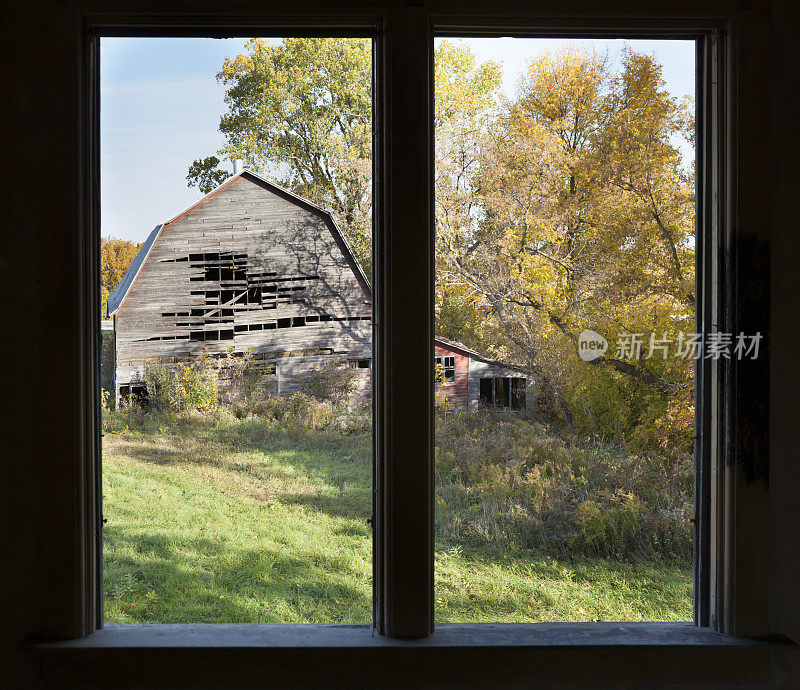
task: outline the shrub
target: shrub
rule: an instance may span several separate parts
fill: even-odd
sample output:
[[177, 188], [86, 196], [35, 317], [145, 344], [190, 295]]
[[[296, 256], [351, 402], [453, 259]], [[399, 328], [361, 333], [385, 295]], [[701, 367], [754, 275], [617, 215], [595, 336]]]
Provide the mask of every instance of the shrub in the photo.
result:
[[225, 383], [222, 389], [224, 402], [246, 412], [255, 401], [261, 399], [273, 389], [277, 382], [274, 365], [264, 362], [256, 357], [252, 348], [248, 348], [242, 353], [235, 353], [232, 347], [226, 352], [226, 357], [220, 364], [221, 372], [224, 372]]
[[297, 393], [290, 396], [278, 397], [269, 397], [264, 400], [254, 403], [251, 408], [251, 415], [262, 419], [273, 420], [290, 429], [322, 430], [329, 428], [339, 413], [348, 414], [346, 410], [341, 411], [331, 401], [321, 401], [301, 393]]
[[346, 401], [354, 388], [356, 372], [346, 367], [339, 361], [329, 361], [322, 365], [310, 370], [306, 377], [304, 384], [305, 392], [310, 396], [319, 400], [327, 400], [340, 404]]
[[219, 405], [219, 390], [216, 370], [211, 369], [202, 359], [180, 367], [177, 375], [181, 409], [202, 411], [211, 409]]
[[171, 366], [159, 363], [149, 364], [145, 367], [145, 379], [148, 397], [148, 406], [160, 411], [200, 411], [214, 409], [219, 403], [219, 389], [216, 369], [211, 364], [209, 356], [205, 353], [200, 357], [186, 365]]
[[372, 426], [372, 418], [371, 409], [367, 409], [348, 411], [342, 411], [335, 415], [330, 424], [330, 428], [342, 435], [370, 434]]
[[153, 409], [162, 411], [182, 409], [181, 404], [179, 383], [176, 371], [164, 364], [147, 364], [145, 368], [145, 379], [148, 397], [148, 406]]
[[597, 498], [603, 501], [589, 499], [580, 503], [575, 510], [574, 519], [579, 531], [576, 537], [571, 541], [570, 545], [584, 551], [595, 552], [599, 554], [624, 554], [636, 551], [641, 538], [640, 531], [646, 528], [642, 513], [643, 507], [637, 497], [632, 494], [619, 491], [612, 495], [602, 491]]
[[691, 454], [630, 453], [597, 441], [585, 442], [530, 417], [508, 412], [461, 412], [436, 418], [437, 538], [446, 543], [479, 546], [491, 541], [504, 548], [534, 548], [560, 556], [578, 555], [635, 558], [670, 557], [691, 558], [693, 484]]
[[459, 412], [462, 408], [458, 405], [452, 402], [448, 394], [448, 390], [445, 386], [444, 367], [439, 363], [434, 364], [434, 406], [438, 415], [447, 416]]

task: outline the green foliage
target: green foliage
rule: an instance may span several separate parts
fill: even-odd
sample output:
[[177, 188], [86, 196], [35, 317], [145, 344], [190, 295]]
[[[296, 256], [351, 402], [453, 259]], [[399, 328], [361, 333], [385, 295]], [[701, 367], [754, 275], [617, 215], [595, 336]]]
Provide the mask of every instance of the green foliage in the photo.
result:
[[219, 375], [224, 377], [224, 385], [221, 384], [222, 399], [225, 403], [233, 406], [245, 415], [253, 404], [273, 392], [277, 384], [274, 365], [257, 358], [252, 347], [246, 348], [243, 352], [237, 353], [232, 346], [226, 353], [225, 358], [216, 362], [219, 371]]
[[145, 377], [148, 399], [148, 405], [157, 410], [168, 411], [200, 411], [214, 409], [220, 403], [220, 393], [216, 368], [211, 365], [212, 360], [207, 353], [190, 363], [181, 365], [170, 365], [159, 363], [147, 364], [145, 368]]
[[[251, 169], [277, 175], [281, 184], [330, 211], [345, 234], [366, 274], [371, 276], [372, 150], [372, 63], [369, 39], [321, 38], [287, 38], [275, 46], [259, 38], [248, 41], [243, 54], [227, 58], [216, 78], [226, 89], [228, 112], [220, 118], [220, 131], [227, 140], [217, 155], [195, 160], [189, 170], [188, 184], [208, 191], [228, 175], [219, 168], [220, 158], [242, 158]], [[474, 135], [477, 118], [495, 100], [501, 80], [500, 63], [489, 62], [478, 65], [467, 45], [442, 41], [435, 54], [437, 80], [436, 105], [437, 132], [446, 130], [463, 143], [471, 131]]]
[[337, 413], [335, 406], [329, 401], [298, 393], [290, 396], [284, 396], [270, 397], [254, 406], [253, 413], [257, 417], [276, 421], [288, 427], [301, 427], [305, 429], [317, 430], [329, 427]]
[[[227, 140], [217, 155], [231, 159], [241, 158], [256, 172], [267, 170], [278, 176], [281, 184], [330, 211], [342, 229], [368, 275], [371, 267], [371, 151], [372, 147], [371, 46], [369, 39], [347, 38], [286, 38], [277, 46], [258, 38], [248, 41], [243, 54], [226, 58], [216, 80], [226, 88], [225, 102], [230, 110], [220, 119], [220, 130]], [[193, 162], [188, 178], [190, 185], [207, 185], [221, 175], [213, 156]]]
[[496, 351], [498, 342], [502, 342], [502, 335], [494, 325], [493, 312], [469, 294], [465, 293], [454, 287], [447, 289], [443, 286], [438, 286], [435, 297], [435, 313], [436, 335], [458, 342], [464, 343], [480, 352]]
[[354, 388], [356, 374], [355, 370], [349, 368], [342, 362], [330, 361], [312, 369], [306, 376], [304, 386], [308, 395], [320, 400], [328, 400], [341, 404], [347, 401]]
[[448, 274], [446, 257], [453, 257], [469, 251], [469, 243], [463, 243], [457, 233], [447, 230], [471, 225], [475, 214], [480, 212], [479, 198], [472, 182], [479, 171], [479, 152], [489, 115], [497, 105], [502, 77], [500, 64], [492, 61], [478, 64], [467, 43], [442, 40], [435, 53], [435, 140], [436, 146], [435, 187], [436, 253], [436, 286], [435, 301], [437, 334], [483, 351], [489, 351], [497, 342], [496, 333], [491, 325], [494, 319], [494, 309], [476, 296], [474, 290], [458, 277]]
[[179, 370], [164, 364], [148, 364], [145, 368], [145, 380], [147, 389], [148, 403], [154, 410], [167, 411], [176, 411], [184, 409], [182, 398], [180, 394], [179, 375]]
[[180, 404], [183, 409], [194, 410], [207, 410], [216, 407], [219, 403], [219, 388], [216, 373], [208, 368], [202, 361], [181, 366], [178, 373], [178, 387]]
[[449, 398], [448, 390], [445, 385], [446, 382], [444, 368], [439, 362], [434, 365], [434, 406], [436, 411], [439, 415], [446, 416], [451, 413], [457, 413], [461, 404], [455, 403]]
[[642, 523], [642, 507], [638, 498], [634, 495], [623, 492], [612, 494], [605, 493], [598, 497], [606, 499], [603, 503], [590, 499], [580, 502], [575, 510], [574, 520], [580, 531], [573, 541], [573, 546], [603, 553], [628, 553], [636, 550]]
[[190, 187], [196, 186], [205, 194], [207, 194], [224, 182], [230, 176], [228, 172], [218, 168], [220, 161], [216, 156], [210, 156], [203, 159], [194, 161], [191, 165], [188, 172], [187, 179]]
[[438, 417], [436, 430], [437, 536], [442, 543], [478, 546], [489, 543], [508, 548], [533, 548], [557, 556], [614, 557], [628, 559], [676, 558], [689, 560], [692, 554], [693, 468], [691, 454], [630, 453], [599, 441], [583, 441], [557, 433], [553, 428], [515, 413], [480, 412], [456, 414]]

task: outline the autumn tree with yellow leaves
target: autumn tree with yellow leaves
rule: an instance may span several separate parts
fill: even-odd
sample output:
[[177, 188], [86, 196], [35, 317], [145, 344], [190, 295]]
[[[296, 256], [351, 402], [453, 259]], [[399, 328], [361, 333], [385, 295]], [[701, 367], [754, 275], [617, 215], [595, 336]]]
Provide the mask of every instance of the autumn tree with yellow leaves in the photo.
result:
[[480, 169], [481, 146], [489, 120], [488, 116], [498, 105], [502, 74], [500, 64], [492, 61], [479, 64], [466, 44], [441, 41], [435, 50], [435, 98], [434, 102], [435, 162], [436, 279], [435, 305], [437, 335], [467, 343], [480, 350], [485, 350], [496, 340], [497, 330], [492, 307], [463, 279], [447, 270], [448, 260], [452, 258], [452, 248], [446, 240], [461, 229], [470, 227], [481, 210], [481, 202], [473, 182]]
[[[517, 98], [505, 101], [485, 123], [462, 217], [454, 223], [437, 217], [437, 245], [444, 274], [439, 282], [464, 285], [488, 307], [503, 331], [505, 355], [526, 365], [538, 375], [544, 393], [570, 425], [647, 446], [659, 442], [652, 429], [666, 413], [691, 421], [692, 361], [673, 357], [647, 359], [645, 347], [636, 359], [616, 357], [613, 345], [620, 333], [693, 331], [694, 325], [694, 171], [683, 163], [677, 139], [691, 136], [692, 121], [687, 103], [678, 103], [665, 89], [660, 67], [651, 56], [626, 50], [616, 71], [606, 56], [570, 48], [534, 59], [520, 79]], [[577, 358], [577, 337], [584, 328], [603, 334], [613, 346], [607, 356], [586, 364]], [[687, 447], [691, 439], [690, 423], [680, 445]]]
[[262, 38], [253, 38], [246, 43], [244, 53], [226, 58], [216, 80], [226, 88], [225, 101], [229, 110], [220, 119], [220, 130], [227, 142], [215, 155], [194, 161], [188, 175], [189, 184], [207, 193], [229, 176], [219, 168], [222, 159], [242, 159], [252, 171], [266, 173], [280, 184], [328, 210], [340, 226], [365, 270], [371, 274], [372, 145], [371, 41], [359, 38], [287, 38], [275, 46]]
[[101, 238], [100, 290], [101, 294], [100, 308], [101, 312], [101, 320], [108, 318], [107, 311], [107, 302], [109, 294], [116, 288], [133, 261], [141, 245], [128, 240], [112, 238]]

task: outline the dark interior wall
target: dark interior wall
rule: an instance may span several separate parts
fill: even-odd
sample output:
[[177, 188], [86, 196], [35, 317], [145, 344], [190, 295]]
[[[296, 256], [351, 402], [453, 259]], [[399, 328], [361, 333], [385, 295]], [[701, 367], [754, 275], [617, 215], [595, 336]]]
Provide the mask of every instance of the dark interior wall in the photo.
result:
[[[76, 15], [62, 3], [35, 3], [3, 6], [2, 71], [9, 107], [3, 110], [6, 156], [2, 201], [5, 209], [0, 254], [0, 282], [9, 318], [26, 337], [7, 339], [3, 347], [6, 387], [0, 418], [3, 439], [2, 464], [4, 478], [0, 485], [0, 527], [4, 552], [0, 563], [0, 686], [9, 687], [35, 686], [34, 661], [16, 651], [24, 636], [42, 630], [47, 605], [42, 539], [46, 519], [43, 501], [43, 458], [55, 452], [66, 466], [74, 461], [74, 392], [70, 383], [73, 351], [70, 272], [73, 268], [73, 240], [77, 220], [73, 171], [79, 146], [77, 116], [73, 97], [78, 86], [78, 42], [69, 34], [78, 28]], [[60, 524], [50, 524], [46, 529], [59, 530]]]
[[[800, 223], [798, 219], [798, 195], [800, 180], [797, 163], [800, 159], [800, 88], [797, 75], [800, 68], [800, 4], [793, 0], [774, 3], [771, 43], [772, 92], [769, 118], [765, 123], [772, 135], [769, 144], [772, 192], [769, 222], [772, 246], [771, 273], [771, 337], [770, 474], [771, 513], [770, 518], [770, 626], [800, 643], [800, 516], [797, 508], [800, 491], [800, 426], [797, 422], [800, 411], [800, 316]], [[776, 678], [790, 686], [800, 687], [800, 653], [787, 654], [775, 659]]]
[[[76, 455], [80, 450], [77, 426], [75, 375], [76, 348], [73, 276], [80, 260], [76, 239], [81, 226], [80, 193], [73, 172], [84, 153], [80, 116], [81, 10], [103, 5], [75, 0], [33, 0], [15, 5], [4, 3], [1, 44], [3, 72], [3, 158], [6, 180], [2, 187], [4, 218], [0, 255], [0, 280], [6, 328], [3, 349], [4, 402], [0, 416], [3, 478], [0, 486], [0, 687], [38, 687], [35, 658], [19, 652], [20, 642], [29, 635], [70, 633], [58, 627], [65, 613], [84, 606], [48, 585], [48, 575], [78, 573], [75, 556], [59, 536], [73, 530], [62, 505], [46, 500], [52, 486], [72, 486]], [[769, 245], [771, 258], [770, 524], [754, 525], [751, 533], [763, 535], [765, 565], [769, 582], [769, 632], [800, 640], [800, 457], [798, 344], [800, 340], [800, 230], [797, 219], [800, 106], [797, 78], [800, 19], [796, 0], [740, 1], [752, 20], [744, 28], [750, 46], [742, 72], [749, 81], [739, 85], [745, 116], [753, 119], [743, 146], [771, 201], [758, 217], [747, 217], [753, 233]], [[800, 688], [800, 656], [791, 652], [774, 654], [773, 687]], [[220, 11], [220, 2], [174, 2], [202, 16]], [[154, 0], [125, 5], [151, 15], [163, 11], [163, 5]], [[237, 2], [237, 7], [267, 7], [269, 2]], [[742, 573], [743, 587], [764, 573]], [[588, 17], [602, 3], [583, 2]], [[643, 3], [629, 3], [640, 12]]]

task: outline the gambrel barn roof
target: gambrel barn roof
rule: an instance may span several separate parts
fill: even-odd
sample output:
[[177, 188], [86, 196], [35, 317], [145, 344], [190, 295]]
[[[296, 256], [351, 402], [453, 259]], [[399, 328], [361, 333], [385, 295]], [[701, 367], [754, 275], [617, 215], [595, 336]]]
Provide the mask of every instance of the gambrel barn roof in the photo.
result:
[[163, 231], [171, 224], [207, 201], [240, 177], [252, 179], [278, 196], [290, 201], [322, 218], [330, 230], [337, 244], [344, 255], [353, 272], [355, 277], [368, 299], [372, 299], [371, 287], [349, 244], [331, 215], [322, 208], [251, 171], [246, 170], [234, 175], [199, 200], [170, 219], [154, 228], [140, 248], [131, 265], [124, 275], [117, 288], [109, 295], [107, 305], [109, 318], [121, 309], [153, 246]]

